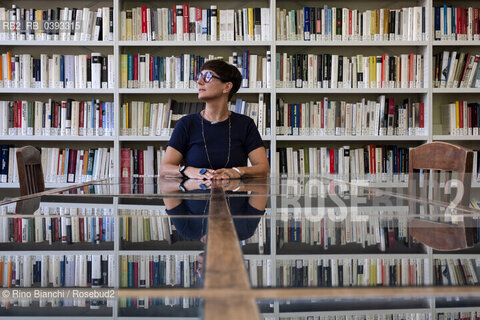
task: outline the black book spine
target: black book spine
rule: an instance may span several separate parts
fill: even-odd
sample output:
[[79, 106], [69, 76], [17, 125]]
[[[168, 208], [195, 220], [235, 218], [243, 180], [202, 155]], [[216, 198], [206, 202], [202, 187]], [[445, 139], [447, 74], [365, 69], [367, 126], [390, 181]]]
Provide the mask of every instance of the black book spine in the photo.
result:
[[340, 55], [338, 58], [338, 71], [337, 78], [338, 82], [342, 82], [343, 84], [343, 56]]
[[89, 56], [87, 58], [87, 87], [91, 87], [92, 77], [92, 58], [93, 57]]
[[106, 57], [102, 57], [101, 62], [101, 85], [102, 89], [106, 89], [108, 85], [108, 57], [104, 56]]
[[108, 285], [108, 256], [103, 256], [102, 254], [101, 261], [101, 284], [105, 286]]

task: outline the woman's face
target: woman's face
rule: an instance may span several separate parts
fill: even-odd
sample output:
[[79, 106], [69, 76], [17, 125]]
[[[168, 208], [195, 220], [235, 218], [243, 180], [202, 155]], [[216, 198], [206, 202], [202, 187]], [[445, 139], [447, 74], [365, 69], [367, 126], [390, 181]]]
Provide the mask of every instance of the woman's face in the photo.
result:
[[198, 82], [197, 80], [198, 86], [198, 98], [205, 101], [217, 98], [223, 95], [226, 83], [224, 83], [220, 80], [216, 78], [220, 76], [213, 71], [206, 69], [201, 72], [202, 76], [209, 72], [215, 77], [211, 77], [210, 81], [208, 82], [205, 81], [204, 77], [199, 77]]

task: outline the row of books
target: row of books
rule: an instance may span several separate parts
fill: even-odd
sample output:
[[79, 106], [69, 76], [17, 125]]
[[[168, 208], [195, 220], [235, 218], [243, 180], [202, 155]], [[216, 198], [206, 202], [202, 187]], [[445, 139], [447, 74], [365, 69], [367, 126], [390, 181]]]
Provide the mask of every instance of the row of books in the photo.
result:
[[362, 11], [355, 9], [331, 7], [326, 6], [322, 7], [303, 7], [303, 9], [291, 10], [276, 8], [276, 40], [328, 41], [332, 40], [345, 41], [368, 41], [372, 40], [381, 41], [423, 41], [427, 40], [425, 7], [407, 7], [399, 9], [382, 8]]
[[48, 102], [20, 100], [18, 101], [0, 101], [0, 136], [10, 135], [11, 136], [113, 136], [115, 132], [114, 126], [115, 120], [115, 108], [113, 102], [102, 102], [98, 99], [93, 99], [89, 101], [78, 101], [71, 99], [56, 101], [50, 98]]
[[[130, 136], [169, 136], [173, 130], [178, 120], [185, 115], [200, 112], [204, 107], [204, 102], [178, 102], [170, 98], [167, 103], [153, 103], [146, 101], [133, 101], [122, 104], [120, 121], [121, 125], [120, 134]], [[236, 100], [235, 104], [229, 103], [229, 110], [242, 114], [250, 116], [258, 127], [261, 134], [265, 134], [270, 122], [269, 116], [263, 94], [261, 92], [258, 103], [248, 102], [239, 98]]]
[[126, 242], [137, 243], [141, 242], [170, 240], [173, 232], [170, 219], [166, 214], [165, 209], [155, 210], [142, 210], [136, 209], [132, 210], [126, 209], [121, 209], [118, 213], [122, 215], [127, 214], [131, 216], [121, 218], [119, 227], [121, 240]]
[[244, 259], [244, 263], [248, 273], [251, 285], [254, 288], [259, 288], [270, 287], [274, 284], [272, 282], [271, 267], [272, 259]]
[[293, 147], [282, 148], [278, 148], [276, 169], [280, 174], [297, 175], [306, 175], [315, 176], [319, 175], [336, 177], [342, 180], [367, 180], [371, 182], [406, 182], [408, 178], [408, 173], [409, 149], [400, 147], [396, 145], [368, 145], [363, 148], [354, 149], [349, 146], [340, 147], [340, 148], [315, 147], [294, 149]]
[[102, 7], [95, 9], [86, 8], [80, 9], [67, 7], [63, 8], [41, 9], [17, 7], [14, 3], [11, 9], [0, 6], [0, 19], [2, 23], [0, 30], [0, 40], [25, 40], [29, 41], [33, 40], [70, 41], [113, 41], [114, 25], [114, 16], [113, 7]]
[[[196, 76], [204, 62], [215, 59], [215, 56], [202, 57], [194, 54], [183, 54], [176, 56], [154, 56], [147, 53], [143, 54], [121, 54], [120, 83], [120, 88], [197, 88], [197, 81]], [[266, 56], [251, 54], [249, 50], [245, 50], [240, 57], [235, 51], [229, 58], [228, 61], [237, 67], [242, 75], [242, 88], [271, 88], [271, 83], [270, 78], [271, 62], [270, 51], [266, 51]]]
[[[94, 148], [82, 150], [67, 148], [63, 149], [59, 148], [41, 148], [41, 159], [45, 183], [81, 183], [114, 176], [114, 152], [113, 148]], [[18, 148], [8, 145], [0, 145], [0, 183], [13, 183], [18, 182], [18, 176], [16, 152]]]
[[434, 40], [465, 40], [474, 41], [480, 40], [480, 33], [479, 8], [467, 7], [469, 8], [463, 8], [452, 5], [445, 4], [442, 6], [434, 6]]
[[147, 146], [146, 150], [139, 149], [123, 148], [121, 149], [120, 168], [120, 178], [125, 179], [133, 177], [135, 183], [142, 184], [135, 178], [150, 177], [156, 177], [160, 171], [160, 166], [165, 150], [162, 146], [158, 150], [154, 150], [154, 146]]
[[67, 292], [59, 292], [63, 294], [63, 297], [44, 297], [36, 298], [32, 297], [28, 298], [22, 297], [14, 298], [10, 297], [6, 299], [5, 298], [0, 301], [0, 308], [7, 310], [17, 308], [47, 308], [72, 307], [89, 308], [89, 310], [95, 310], [95, 312], [102, 308], [113, 308], [114, 304], [114, 300], [103, 297], [109, 294], [100, 293], [97, 295], [102, 295], [102, 297], [84, 298], [67, 298]]
[[0, 237], [0, 243], [6, 243], [10, 242], [21, 243], [38, 243], [47, 242], [50, 244], [59, 242], [70, 244], [84, 242], [92, 243], [109, 242], [114, 241], [114, 218], [107, 215], [112, 215], [111, 209], [99, 209], [101, 216], [90, 217], [85, 215], [92, 214], [94, 212], [86, 212], [85, 208], [59, 208], [49, 214], [60, 214], [60, 217], [44, 218], [40, 216], [33, 218], [8, 218], [0, 216], [0, 230], [2, 230]]
[[34, 286], [49, 287], [114, 287], [114, 255], [87, 254], [73, 255], [69, 254], [65, 255], [52, 255], [40, 254], [38, 255], [4, 255], [0, 256], [0, 287], [30, 287]]
[[[300, 217], [289, 216], [288, 219], [282, 219], [282, 221], [277, 221], [276, 236], [278, 247], [282, 248], [284, 244], [293, 242], [307, 244], [315, 246], [321, 246], [326, 250], [331, 246], [343, 246], [352, 243], [361, 244], [363, 248], [376, 245], [383, 252], [396, 246], [396, 241], [404, 241], [407, 245], [409, 241], [408, 234], [408, 226], [406, 217], [400, 217], [386, 218], [379, 216], [384, 212], [378, 211], [379, 215], [366, 215], [361, 214], [362, 208], [358, 208], [359, 213], [357, 217], [352, 214], [347, 214], [345, 218], [340, 221], [333, 220], [331, 215], [327, 215], [320, 213], [321, 208], [312, 208], [312, 212], [308, 211]], [[392, 214], [400, 212], [400, 208], [395, 213], [390, 209], [387, 213]]]
[[120, 32], [120, 40], [147, 41], [267, 41], [271, 40], [270, 8], [262, 8], [217, 9], [217, 5], [212, 5], [208, 8], [194, 7], [187, 4], [177, 4], [171, 8], [150, 8], [143, 6], [121, 11], [120, 16], [121, 27]]
[[454, 320], [469, 319], [479, 319], [480, 317], [480, 311], [464, 311], [460, 312], [441, 312], [437, 313], [436, 318], [438, 320], [445, 320], [450, 319]]
[[468, 88], [472, 87], [476, 88], [480, 88], [480, 72], [479, 63], [480, 55], [476, 54], [454, 51], [451, 52], [447, 51], [442, 51], [434, 56], [434, 68], [435, 72], [434, 79], [434, 88]]
[[282, 97], [277, 100], [276, 135], [324, 136], [413, 136], [426, 134], [424, 102], [412, 102], [410, 98], [406, 99], [400, 104], [395, 105], [395, 98], [381, 95], [377, 101], [364, 99], [356, 103], [341, 101], [330, 100], [326, 96], [322, 100], [299, 103], [285, 103]]
[[430, 284], [430, 263], [428, 259], [424, 258], [364, 258], [355, 259], [349, 258], [341, 259], [343, 258], [319, 259], [305, 259], [277, 260], [276, 265], [277, 285], [283, 287], [324, 287], [379, 286], [421, 286]]
[[434, 259], [434, 285], [451, 285], [456, 286], [475, 285], [479, 285], [480, 269], [480, 259], [450, 259]]
[[377, 56], [370, 56], [356, 55], [351, 57], [333, 54], [303, 54], [289, 55], [285, 53], [276, 53], [276, 88], [283, 88], [425, 88], [424, 65], [423, 55], [414, 53], [397, 55], [391, 55], [387, 53]]
[[162, 307], [179, 308], [187, 309], [190, 308], [197, 308], [201, 305], [201, 301], [199, 298], [181, 297], [164, 297], [160, 298], [144, 297], [128, 298], [118, 297], [119, 314], [122, 315], [122, 310], [127, 310], [128, 314], [131, 309], [146, 309]]
[[173, 286], [189, 288], [190, 287], [195, 287], [197, 282], [200, 281], [200, 275], [198, 275], [198, 259], [197, 255], [189, 254], [166, 254], [161, 255], [119, 255], [120, 275], [120, 288], [145, 288], [165, 286]]
[[441, 119], [443, 134], [447, 134], [459, 136], [474, 135], [479, 135], [480, 119], [480, 104], [477, 102], [468, 103], [467, 101], [458, 100], [442, 106], [441, 115], [442, 115]]
[[13, 54], [9, 51], [2, 54], [2, 58], [0, 61], [0, 88], [53, 88], [58, 89], [62, 88], [73, 89], [113, 89], [115, 80], [115, 60], [113, 55], [103, 56], [99, 53], [84, 54], [76, 55], [45, 54], [35, 55], [40, 57], [36, 58], [31, 54]]

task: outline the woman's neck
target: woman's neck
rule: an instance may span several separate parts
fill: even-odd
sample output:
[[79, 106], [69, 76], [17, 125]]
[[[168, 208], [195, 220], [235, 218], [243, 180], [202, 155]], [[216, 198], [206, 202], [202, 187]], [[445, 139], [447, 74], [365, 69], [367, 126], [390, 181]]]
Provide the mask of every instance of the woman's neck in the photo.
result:
[[207, 120], [213, 122], [215, 121], [218, 122], [226, 120], [229, 116], [229, 111], [227, 105], [217, 105], [209, 104], [207, 103], [206, 107], [203, 112], [203, 117]]

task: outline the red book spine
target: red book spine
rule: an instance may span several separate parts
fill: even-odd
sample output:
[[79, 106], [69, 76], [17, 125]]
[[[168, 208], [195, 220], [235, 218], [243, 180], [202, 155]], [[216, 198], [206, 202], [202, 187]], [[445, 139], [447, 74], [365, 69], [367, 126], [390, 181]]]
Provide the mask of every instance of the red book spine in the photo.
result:
[[383, 258], [381, 261], [381, 269], [382, 285], [384, 286], [386, 285], [385, 272], [385, 266]]
[[318, 35], [322, 33], [322, 22], [321, 17], [318, 17], [317, 15], [317, 22], [316, 20], [317, 26], [317, 38], [318, 36]]
[[21, 240], [21, 234], [19, 238], [19, 225], [21, 220], [21, 218], [14, 218], [14, 242], [18, 243], [19, 241], [20, 243], [19, 239]]
[[103, 103], [98, 103], [99, 112], [98, 121], [98, 126], [99, 128], [103, 128]]
[[419, 128], [424, 128], [424, 104], [425, 103], [421, 102], [419, 104]]
[[124, 148], [122, 149], [121, 150], [121, 178], [123, 179], [132, 177], [131, 176], [131, 160], [130, 162], [131, 156], [130, 157], [131, 151], [129, 148]]
[[154, 283], [153, 285], [153, 261], [152, 259], [149, 263], [149, 279], [150, 287], [153, 287]]
[[321, 101], [320, 116], [320, 120], [321, 128], [324, 129], [325, 129], [324, 117], [324, 113], [325, 109], [324, 111], [325, 105], [324, 100]]
[[60, 104], [56, 103], [55, 104], [55, 128], [60, 128], [60, 115], [61, 109], [60, 111], [61, 107]]
[[381, 86], [383, 89], [383, 86], [386, 80], [385, 77], [385, 68], [387, 68], [386, 64], [386, 60], [387, 54], [383, 54], [382, 56], [381, 73]]
[[143, 177], [144, 175], [144, 150], [138, 150], [138, 171], [139, 177]]
[[75, 182], [76, 163], [77, 157], [77, 150], [75, 149], [71, 149], [70, 148], [68, 158], [69, 156], [68, 166], [67, 183], [71, 183]]
[[464, 120], [463, 114], [464, 110], [463, 112], [463, 102], [461, 99], [459, 102], [459, 125], [460, 129], [463, 129], [464, 127], [464, 123], [463, 118]]
[[183, 4], [183, 27], [184, 37], [183, 35], [184, 40], [189, 40], [189, 32], [190, 34], [189, 27], [189, 5], [187, 4]]
[[81, 102], [79, 105], [79, 129], [82, 128], [84, 128], [84, 102]]
[[411, 286], [415, 285], [415, 270], [413, 265], [411, 264], [409, 264], [409, 285]]
[[103, 231], [102, 233], [103, 227], [103, 218], [100, 218], [98, 219], [99, 223], [99, 241], [103, 241]]
[[466, 35], [465, 36], [465, 41], [466, 39], [467, 32], [468, 16], [468, 10], [466, 8], [462, 8], [462, 34]]
[[153, 87], [153, 68], [154, 70], [153, 65], [153, 56], [150, 55], [149, 60], [149, 74], [150, 72], [149, 76], [149, 80], [148, 80], [150, 85]]
[[370, 153], [370, 162], [369, 173], [371, 174], [375, 174], [376, 172], [376, 164], [375, 151], [375, 147], [374, 145], [370, 145], [369, 147]]
[[[138, 287], [138, 261], [134, 261], [133, 264], [133, 287]], [[136, 300], [135, 298], [134, 300]]]
[[141, 9], [141, 16], [142, 22], [141, 20], [142, 26], [141, 24], [142, 30], [142, 38], [144, 38], [147, 34], [147, 8], [146, 6], [142, 6]]
[[330, 149], [329, 151], [330, 161], [330, 174], [335, 174], [335, 151], [334, 149]]
[[[139, 60], [138, 54], [135, 54], [133, 58], [133, 77], [134, 83], [138, 83], [138, 58]], [[138, 84], [137, 85], [138, 87]]]
[[79, 234], [80, 242], [85, 242], [84, 225], [84, 218], [79, 218]]
[[353, 34], [353, 32], [352, 27], [353, 29], [352, 22], [352, 10], [349, 10], [349, 35], [352, 36]]
[[457, 7], [456, 10], [456, 28], [457, 40], [460, 40], [461, 36], [460, 36], [462, 28], [461, 25], [462, 21], [461, 20], [462, 15], [461, 10], [461, 8]]
[[172, 31], [174, 36], [176, 36], [177, 32], [176, 23], [176, 5], [173, 5], [173, 8], [171, 16], [172, 16], [172, 22], [171, 20], [172, 26]]
[[17, 128], [21, 128], [21, 101], [16, 101], [14, 104], [14, 127]]
[[474, 36], [480, 34], [479, 16], [479, 8], [474, 8], [473, 11], [473, 34]]
[[55, 241], [59, 241], [60, 239], [59, 240], [60, 234], [60, 220], [57, 216], [55, 219], [55, 236], [54, 234]]

